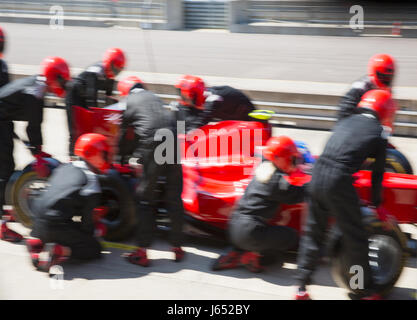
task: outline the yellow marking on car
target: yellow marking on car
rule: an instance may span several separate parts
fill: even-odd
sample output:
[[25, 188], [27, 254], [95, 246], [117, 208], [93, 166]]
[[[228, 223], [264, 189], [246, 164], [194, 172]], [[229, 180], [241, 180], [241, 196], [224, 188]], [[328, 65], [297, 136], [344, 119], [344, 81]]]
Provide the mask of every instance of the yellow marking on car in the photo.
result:
[[265, 120], [269, 120], [275, 113], [274, 111], [268, 110], [256, 110], [250, 113], [249, 112], [249, 116], [256, 119]]
[[125, 244], [113, 242], [103, 241], [101, 241], [100, 244], [101, 244], [103, 248], [109, 248], [127, 250], [136, 250], [140, 248], [140, 247], [132, 245]]

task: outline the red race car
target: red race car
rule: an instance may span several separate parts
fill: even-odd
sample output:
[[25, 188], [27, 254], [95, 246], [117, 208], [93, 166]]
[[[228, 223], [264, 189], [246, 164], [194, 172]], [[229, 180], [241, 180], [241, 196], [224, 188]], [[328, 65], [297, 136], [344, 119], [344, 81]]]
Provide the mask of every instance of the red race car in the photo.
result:
[[[215, 236], [220, 237], [225, 234], [229, 217], [237, 200], [241, 197], [252, 177], [252, 172], [259, 161], [262, 148], [271, 135], [271, 126], [265, 121], [223, 121], [200, 128], [199, 134], [191, 133], [181, 138], [183, 174], [183, 201], [188, 223], [188, 232], [204, 236]], [[396, 223], [417, 223], [417, 176], [392, 173], [386, 173], [384, 179], [384, 206], [386, 213], [377, 212], [364, 207], [364, 218], [370, 231], [370, 249], [374, 253], [369, 255], [374, 259], [376, 283], [380, 284], [381, 292], [387, 291], [394, 285], [401, 273], [407, 254], [407, 239]], [[107, 214], [103, 219], [109, 229], [107, 240], [122, 240], [130, 235], [136, 224], [135, 204], [133, 198], [133, 192], [136, 182], [129, 167], [114, 163], [114, 169], [107, 175], [101, 177], [103, 192], [102, 205], [108, 207]], [[116, 155], [118, 134], [121, 116], [124, 109], [122, 103], [102, 108], [95, 108], [88, 110], [74, 106], [74, 122], [77, 136], [90, 131], [107, 135]], [[17, 174], [12, 180], [8, 189], [9, 203], [13, 205], [17, 219], [27, 226], [31, 226], [31, 198], [36, 197], [39, 187], [39, 181], [29, 165], [21, 174]], [[307, 206], [304, 202], [296, 205], [282, 205], [271, 223], [289, 226], [300, 232], [306, 215]], [[332, 242], [331, 251], [335, 273], [340, 283], [346, 285], [350, 277], [343, 253], [343, 243], [338, 236]], [[370, 171], [361, 171], [355, 174], [355, 185], [363, 202], [369, 201], [371, 184]], [[309, 174], [300, 171], [290, 177], [293, 183], [304, 183], [310, 180]], [[167, 219], [161, 202], [159, 225], [165, 228]], [[163, 192], [163, 180], [160, 189], [156, 192]], [[50, 160], [52, 167], [57, 164]]]

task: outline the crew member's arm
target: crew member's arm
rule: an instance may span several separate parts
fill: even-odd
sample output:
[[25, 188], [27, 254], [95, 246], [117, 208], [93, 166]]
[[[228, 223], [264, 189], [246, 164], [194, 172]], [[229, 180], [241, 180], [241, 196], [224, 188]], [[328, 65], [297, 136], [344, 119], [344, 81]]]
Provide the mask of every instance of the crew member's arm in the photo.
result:
[[278, 199], [281, 203], [292, 204], [303, 202], [307, 193], [308, 185], [309, 184], [305, 184], [301, 186], [297, 186], [292, 184], [287, 181], [284, 175], [279, 175], [277, 183], [278, 185], [274, 194], [272, 198]]
[[95, 230], [95, 226], [93, 218], [93, 211], [99, 204], [99, 198], [100, 198], [98, 193], [90, 193], [92, 194], [85, 195], [81, 197], [83, 205], [81, 213], [82, 218], [81, 221], [81, 230], [86, 233], [90, 235], [93, 235]]
[[338, 121], [355, 113], [357, 106], [365, 92], [364, 83], [360, 82], [355, 82], [352, 87], [345, 96], [341, 99], [337, 116]]
[[222, 97], [213, 93], [209, 95], [206, 99], [204, 106], [204, 108], [201, 112], [199, 121], [198, 125], [201, 126], [205, 125], [212, 121], [216, 116], [216, 112], [219, 106], [223, 101]]
[[122, 121], [120, 127], [120, 132], [118, 144], [118, 153], [121, 158], [121, 163], [123, 164], [126, 159], [124, 158], [131, 154], [130, 149], [131, 144], [130, 140], [127, 139], [127, 134], [129, 127], [130, 127], [133, 120], [132, 115], [128, 107], [127, 107], [122, 116]]
[[143, 151], [146, 147], [146, 143], [150, 143], [149, 139], [153, 139], [153, 135], [150, 134], [150, 126], [152, 122], [152, 114], [147, 110], [138, 110], [141, 106], [131, 105], [128, 99], [126, 109], [123, 115], [119, 143], [119, 154], [123, 157], [129, 154], [126, 153], [131, 149], [131, 141], [126, 138], [128, 131], [129, 127], [133, 127], [136, 141], [134, 142], [135, 146], [135, 150], [133, 152], [133, 156], [140, 159], [143, 155]]
[[205, 116], [204, 111], [189, 107], [179, 105], [179, 114], [178, 119], [186, 121], [185, 122], [185, 129], [186, 133], [198, 128], [199, 128], [206, 123], [204, 123]]
[[[137, 110], [134, 114], [133, 118], [132, 125], [134, 129], [135, 137], [135, 149], [133, 153], [134, 157], [138, 158], [142, 158], [145, 152], [154, 142], [154, 130], [153, 125], [155, 114], [150, 110], [157, 110], [162, 107], [156, 102], [152, 101], [145, 110], [145, 106], [136, 106], [136, 108], [143, 108], [144, 110], [141, 111]], [[156, 104], [153, 106], [151, 105]]]
[[375, 144], [377, 148], [376, 150], [375, 161], [373, 166], [372, 177], [372, 202], [375, 207], [377, 207], [381, 204], [382, 200], [382, 184], [384, 173], [386, 157], [387, 139], [380, 137]]
[[41, 151], [41, 147], [43, 143], [41, 126], [43, 119], [43, 100], [41, 100], [34, 98], [28, 99], [28, 103], [27, 108], [31, 108], [30, 119], [28, 120], [28, 124], [26, 128], [27, 136], [28, 136], [31, 147], [33, 147], [32, 152], [33, 154], [37, 154]]
[[80, 205], [80, 214], [82, 218], [81, 223], [81, 230], [86, 233], [92, 235], [94, 234], [95, 227], [93, 213], [94, 208], [98, 207], [100, 199], [101, 192], [101, 188], [98, 179], [97, 175], [92, 174], [88, 174], [84, 171], [83, 178], [85, 179], [80, 187], [78, 201]]
[[87, 71], [85, 80], [86, 82], [86, 101], [87, 107], [97, 107], [98, 86], [98, 81], [97, 74], [94, 72], [88, 72]]
[[114, 79], [106, 79], [105, 86], [106, 97], [107, 96], [112, 96], [114, 87], [115, 81]]
[[9, 78], [8, 68], [6, 63], [2, 60], [0, 60], [0, 87], [1, 87], [9, 83], [10, 79]]

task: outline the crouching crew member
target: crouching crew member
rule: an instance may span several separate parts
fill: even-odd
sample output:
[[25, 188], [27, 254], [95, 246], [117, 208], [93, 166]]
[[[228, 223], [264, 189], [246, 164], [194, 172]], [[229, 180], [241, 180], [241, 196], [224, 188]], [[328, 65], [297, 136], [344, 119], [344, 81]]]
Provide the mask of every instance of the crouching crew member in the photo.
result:
[[214, 121], [234, 120], [245, 121], [253, 121], [254, 119], [248, 115], [256, 109], [250, 99], [241, 91], [235, 88], [228, 86], [214, 86], [206, 89], [206, 98], [204, 108], [204, 115], [203, 120], [204, 124]]
[[177, 82], [175, 86], [178, 90], [180, 99], [172, 104], [178, 109], [181, 114], [181, 118], [185, 119], [186, 125], [186, 132], [200, 127], [214, 121], [232, 120], [249, 121], [253, 120], [248, 114], [253, 111], [255, 107], [247, 96], [239, 90], [228, 86], [217, 86], [206, 88], [204, 81], [198, 77], [190, 75], [183, 75]]
[[243, 265], [252, 272], [260, 272], [264, 267], [265, 262], [270, 261], [278, 255], [296, 246], [298, 235], [294, 229], [284, 226], [269, 225], [269, 221], [275, 217], [280, 204], [290, 204], [303, 202], [305, 194], [305, 185], [301, 186], [292, 185], [287, 178], [290, 174], [296, 170], [296, 161], [300, 156], [294, 143], [291, 139], [285, 136], [270, 138], [264, 151], [265, 160], [257, 167], [253, 178], [244, 193], [231, 217], [228, 229], [229, 238], [234, 247], [231, 252], [218, 258], [212, 266], [213, 270], [219, 270], [235, 268]]
[[309, 213], [300, 244], [297, 275], [299, 285], [296, 299], [309, 299], [306, 287], [310, 283], [320, 255], [320, 251], [326, 240], [326, 233], [329, 216], [335, 216], [336, 225], [343, 235], [344, 246], [346, 250], [349, 265], [357, 265], [363, 268], [363, 280], [364, 288], [358, 297], [374, 299], [378, 298], [373, 289], [373, 281], [369, 261], [368, 235], [362, 217], [358, 195], [354, 187], [352, 174], [358, 171], [365, 160], [369, 157], [375, 158], [372, 175], [372, 202], [375, 207], [380, 206], [387, 142], [387, 135], [382, 126], [392, 127], [393, 122], [396, 111], [396, 107], [389, 92], [385, 90], [371, 90], [364, 95], [357, 108], [359, 113], [341, 120], [335, 128], [333, 133], [328, 141], [322, 154], [314, 166], [311, 183]]
[[[36, 202], [35, 207], [36, 214], [33, 229], [31, 233], [32, 239], [25, 239], [34, 266], [39, 270], [48, 272], [50, 267], [63, 262], [70, 258], [85, 260], [99, 258], [102, 247], [95, 236], [104, 236], [105, 230], [102, 224], [96, 224], [93, 216], [94, 210], [99, 204], [101, 192], [97, 174], [105, 173], [110, 167], [111, 162], [109, 158], [110, 150], [107, 140], [103, 135], [93, 133], [80, 136], [75, 145], [74, 153], [82, 160], [63, 165], [55, 169], [49, 181], [49, 187]], [[73, 217], [81, 217], [81, 221], [74, 221]]]
[[126, 59], [122, 50], [118, 48], [110, 48], [105, 53], [101, 62], [99, 62], [90, 66], [70, 82], [68, 88], [68, 93], [66, 97], [66, 104], [68, 127], [70, 137], [69, 144], [69, 152], [70, 156], [73, 156], [74, 144], [74, 130], [72, 120], [72, 106], [79, 106], [84, 108], [97, 107], [98, 94], [99, 90], [104, 91], [107, 97], [112, 96], [116, 76], [122, 71], [126, 63]]
[[[43, 118], [44, 96], [49, 91], [60, 97], [64, 97], [66, 83], [70, 78], [70, 73], [68, 65], [62, 58], [56, 57], [48, 57], [43, 61], [41, 74], [16, 80], [0, 88], [0, 200], [0, 218], [3, 214], [3, 206], [5, 203], [5, 191], [7, 183], [14, 170], [15, 165], [13, 156], [14, 140], [13, 142], [14, 132], [13, 121], [27, 121], [26, 131], [29, 139], [30, 149], [36, 160], [34, 167], [40, 176], [46, 176], [48, 171], [44, 157], [50, 157], [50, 155], [42, 151], [42, 146], [43, 142], [41, 128]], [[1, 220], [0, 238], [4, 240], [15, 242], [20, 241], [22, 237], [8, 228], [5, 221]]]
[[[165, 203], [171, 222], [170, 240], [175, 261], [183, 260], [184, 252], [181, 247], [183, 240], [183, 233], [182, 233], [184, 210], [181, 197], [182, 191], [182, 168], [174, 151], [174, 163], [161, 162], [156, 159], [155, 150], [160, 143], [155, 136], [159, 129], [169, 129], [175, 138], [172, 150], [176, 150], [177, 137], [176, 126], [176, 118], [178, 114], [164, 107], [162, 101], [153, 93], [147, 90], [139, 79], [126, 79], [126, 85], [121, 84], [122, 87], [126, 86], [131, 88], [126, 101], [126, 109], [123, 115], [119, 145], [119, 150], [125, 150], [126, 136], [129, 128], [133, 128], [135, 136], [135, 146], [132, 157], [128, 162], [134, 166], [144, 166], [137, 191], [137, 210], [140, 220], [137, 236], [140, 249], [125, 255], [126, 259], [131, 263], [143, 266], [148, 266], [150, 262], [147, 256], [147, 251], [153, 240], [155, 220], [155, 208], [157, 201], [161, 200]], [[163, 199], [159, 199], [159, 193], [155, 192], [159, 177], [165, 178], [165, 185], [163, 195]]]

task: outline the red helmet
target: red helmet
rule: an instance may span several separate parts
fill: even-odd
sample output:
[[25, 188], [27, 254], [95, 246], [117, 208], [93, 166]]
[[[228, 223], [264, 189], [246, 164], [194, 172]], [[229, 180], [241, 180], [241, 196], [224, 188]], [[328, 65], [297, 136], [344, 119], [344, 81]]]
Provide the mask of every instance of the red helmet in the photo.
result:
[[297, 163], [297, 159], [300, 155], [295, 144], [292, 139], [286, 136], [281, 136], [277, 137], [272, 137], [267, 141], [265, 149], [263, 150], [263, 154], [266, 159], [274, 163], [274, 165], [286, 173], [292, 172], [295, 167]]
[[379, 89], [390, 89], [394, 75], [395, 69], [395, 64], [394, 59], [390, 55], [384, 54], [377, 54], [372, 57], [369, 62], [368, 67], [368, 74], [371, 79]]
[[125, 66], [125, 62], [126, 62], [125, 56], [122, 50], [118, 48], [109, 48], [105, 53], [103, 57], [103, 64], [106, 76], [110, 79], [114, 79], [120, 72]]
[[3, 30], [0, 26], [0, 56], [3, 53], [5, 45], [5, 35]]
[[46, 78], [46, 82], [49, 91], [62, 98], [65, 94], [65, 88], [66, 82], [70, 80], [70, 72], [69, 67], [66, 61], [59, 57], [48, 57], [43, 60], [42, 65], [42, 69], [41, 74]]
[[197, 108], [198, 109], [202, 109], [205, 101], [205, 94], [204, 96], [205, 86], [204, 82], [201, 78], [194, 76], [189, 75], [185, 75], [180, 78], [175, 86], [177, 88], [180, 90], [181, 99], [180, 102], [185, 105]]
[[88, 133], [80, 136], [77, 140], [74, 147], [74, 154], [80, 157], [92, 166], [102, 172], [104, 172], [110, 168], [110, 147], [107, 141], [106, 137], [100, 134], [92, 133]]
[[388, 127], [392, 128], [397, 108], [395, 103], [392, 99], [391, 93], [386, 90], [371, 90], [364, 94], [361, 100], [358, 105], [358, 107], [370, 109], [376, 112], [377, 115], [381, 124]]
[[140, 87], [144, 88], [144, 84], [143, 83], [138, 77], [134, 76], [128, 76], [119, 81], [118, 84], [117, 88], [120, 93], [121, 96], [127, 96], [132, 88], [137, 85], [140, 84]]

